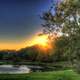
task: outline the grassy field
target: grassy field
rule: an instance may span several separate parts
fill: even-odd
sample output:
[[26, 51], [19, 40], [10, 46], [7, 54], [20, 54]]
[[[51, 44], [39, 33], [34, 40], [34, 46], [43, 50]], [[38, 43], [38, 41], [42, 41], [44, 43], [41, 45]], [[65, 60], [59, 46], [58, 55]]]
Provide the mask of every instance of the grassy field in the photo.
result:
[[48, 72], [35, 72], [27, 74], [20, 74], [16, 75], [8, 74], [0, 74], [0, 80], [80, 80], [80, 75], [76, 73], [71, 70], [65, 70], [63, 71]]

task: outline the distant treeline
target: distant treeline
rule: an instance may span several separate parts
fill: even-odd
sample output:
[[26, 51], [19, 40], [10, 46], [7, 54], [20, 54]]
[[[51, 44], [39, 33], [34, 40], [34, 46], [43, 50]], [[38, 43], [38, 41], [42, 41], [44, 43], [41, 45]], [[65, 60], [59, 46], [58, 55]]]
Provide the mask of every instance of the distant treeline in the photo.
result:
[[53, 50], [55, 49], [51, 50], [49, 50], [45, 51], [40, 49], [38, 46], [39, 45], [35, 45], [31, 47], [27, 47], [22, 49], [18, 51], [12, 50], [4, 50], [0, 51], [0, 60], [10, 61], [19, 62], [25, 61], [29, 61], [33, 62], [31, 61], [45, 62], [53, 62], [62, 61], [66, 61], [67, 59], [67, 57], [63, 55], [63, 51], [61, 51], [58, 49]]

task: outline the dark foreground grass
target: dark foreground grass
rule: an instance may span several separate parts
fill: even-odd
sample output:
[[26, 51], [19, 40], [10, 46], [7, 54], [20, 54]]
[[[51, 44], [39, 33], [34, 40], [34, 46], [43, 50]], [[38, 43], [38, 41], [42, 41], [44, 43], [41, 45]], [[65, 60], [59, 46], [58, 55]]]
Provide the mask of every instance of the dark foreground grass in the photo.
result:
[[0, 74], [0, 80], [80, 80], [80, 75], [75, 72], [74, 72], [71, 70], [63, 70], [65, 71], [61, 71], [49, 72], [37, 72], [26, 74], [14, 74], [16, 75], [12, 74], [14, 75], [10, 74], [12, 75], [8, 74]]

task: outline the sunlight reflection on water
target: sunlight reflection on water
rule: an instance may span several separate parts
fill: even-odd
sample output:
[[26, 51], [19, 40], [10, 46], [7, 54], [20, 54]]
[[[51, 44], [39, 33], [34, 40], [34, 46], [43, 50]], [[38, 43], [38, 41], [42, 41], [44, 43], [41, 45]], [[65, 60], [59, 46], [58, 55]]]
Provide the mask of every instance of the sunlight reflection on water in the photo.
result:
[[18, 66], [8, 65], [0, 65], [0, 72], [1, 74], [5, 73], [10, 74], [17, 74], [26, 73], [30, 73], [30, 69], [25, 65]]

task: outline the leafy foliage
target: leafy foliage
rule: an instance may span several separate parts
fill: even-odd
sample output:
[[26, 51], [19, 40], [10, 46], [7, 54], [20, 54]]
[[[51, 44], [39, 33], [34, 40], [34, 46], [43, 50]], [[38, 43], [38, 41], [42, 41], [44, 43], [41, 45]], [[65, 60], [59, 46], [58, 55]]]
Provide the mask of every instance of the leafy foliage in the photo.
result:
[[[58, 55], [60, 55], [59, 53], [61, 49], [61, 53], [67, 54], [68, 58], [68, 60], [74, 65], [75, 63], [77, 67], [75, 67], [79, 69], [80, 52], [80, 44], [79, 46], [80, 42], [80, 0], [64, 0], [61, 2], [56, 4], [55, 7], [51, 7], [51, 9], [47, 12], [44, 13], [42, 17], [42, 18], [45, 22], [43, 25], [44, 29], [43, 31], [44, 33], [49, 34], [50, 37], [54, 37], [53, 34], [55, 33], [59, 34], [57, 33], [61, 33], [64, 34], [60, 37], [63, 37], [63, 40], [60, 39], [57, 43], [57, 46], [56, 44], [58, 51], [57, 49]], [[53, 15], [54, 14], [50, 11], [53, 10], [54, 10], [55, 14]], [[67, 46], [65, 43], [68, 41]], [[66, 37], [66, 41], [64, 37], [64, 35]]]

